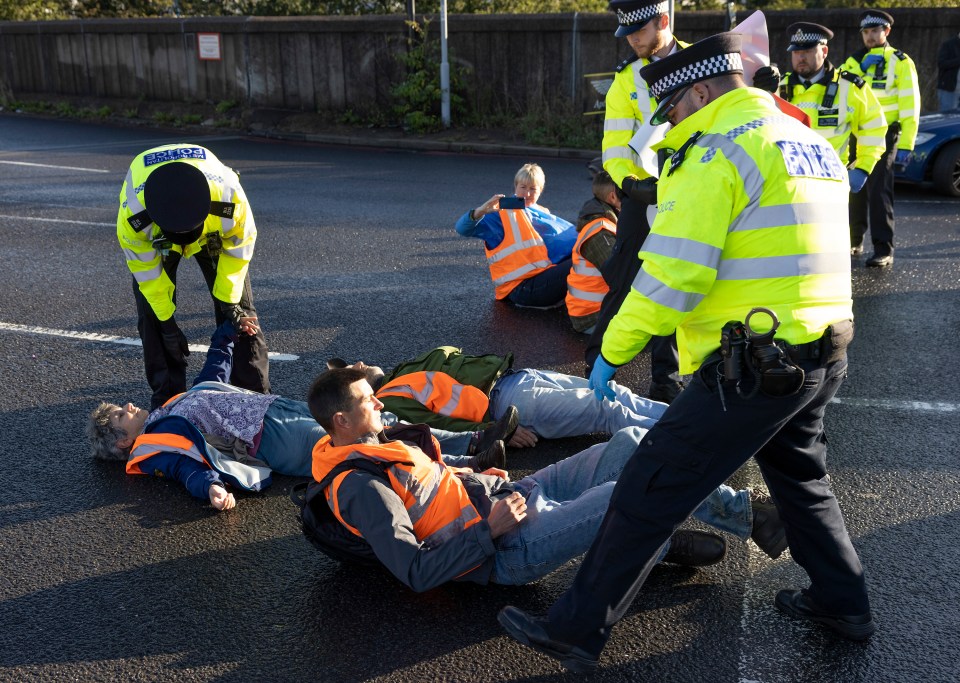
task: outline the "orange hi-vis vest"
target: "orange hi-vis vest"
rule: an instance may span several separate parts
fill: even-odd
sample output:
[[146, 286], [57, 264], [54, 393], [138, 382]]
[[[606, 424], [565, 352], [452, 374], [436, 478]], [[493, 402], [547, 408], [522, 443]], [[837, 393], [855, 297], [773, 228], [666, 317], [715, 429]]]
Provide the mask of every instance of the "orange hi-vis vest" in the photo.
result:
[[[176, 452], [189, 457], [213, 469], [213, 465], [197, 447], [195, 443], [186, 437], [176, 434], [154, 433], [156, 434], [140, 434], [131, 447], [131, 453], [126, 465], [126, 474], [149, 474], [141, 470], [140, 463], [159, 452]], [[187, 392], [182, 392], [173, 396], [164, 403], [162, 407], [167, 407], [180, 399]]]
[[501, 209], [499, 213], [504, 233], [502, 242], [494, 249], [484, 248], [492, 280], [495, 286], [495, 299], [504, 300], [521, 281], [535, 276], [553, 265], [549, 258], [546, 247], [541, 237], [534, 228], [525, 210], [519, 209]]
[[[334, 446], [328, 434], [317, 442], [313, 450], [312, 474], [315, 480], [321, 482], [337, 466], [351, 459], [362, 458], [383, 464], [391, 487], [401, 499], [408, 514], [418, 541], [429, 547], [435, 547], [481, 521], [481, 516], [470, 500], [464, 486], [451, 470], [439, 458], [439, 444], [434, 443], [437, 459], [432, 458], [418, 448], [412, 447], [401, 441], [389, 441], [379, 444], [352, 444], [345, 446]], [[361, 533], [344, 520], [339, 510], [338, 488], [351, 469], [337, 474], [324, 492], [331, 510], [344, 527], [362, 538]]]
[[567, 278], [567, 294], [565, 300], [568, 313], [571, 317], [583, 317], [599, 311], [603, 299], [609, 288], [596, 266], [582, 256], [580, 249], [585, 242], [602, 230], [606, 230], [612, 234], [616, 234], [616, 225], [607, 218], [599, 217], [586, 224], [581, 230], [572, 251], [572, 266]]
[[438, 371], [419, 371], [398, 377], [382, 386], [376, 393], [377, 399], [392, 396], [412, 399], [422, 404], [434, 413], [475, 422], [483, 422], [489, 408], [489, 398], [479, 389], [469, 385], [464, 385], [448, 374]]

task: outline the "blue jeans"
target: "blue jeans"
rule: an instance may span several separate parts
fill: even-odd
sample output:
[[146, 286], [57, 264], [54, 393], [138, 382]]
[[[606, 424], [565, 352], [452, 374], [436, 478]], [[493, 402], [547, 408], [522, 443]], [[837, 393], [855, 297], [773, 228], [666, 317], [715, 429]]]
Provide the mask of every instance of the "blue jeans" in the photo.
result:
[[[571, 457], [551, 465], [517, 482], [517, 487], [526, 493], [527, 517], [515, 528], [495, 540], [497, 550], [491, 581], [498, 584], [519, 585], [535, 581], [588, 550], [593, 542], [605, 514], [618, 477], [646, 432], [643, 428], [631, 427], [618, 431], [608, 443], [595, 445]], [[691, 515], [696, 519], [744, 539], [749, 538], [752, 527], [752, 512], [747, 489], [738, 492], [726, 486], [720, 486]]]
[[[274, 472], [285, 475], [307, 477], [312, 476], [312, 452], [317, 441], [327, 433], [313, 418], [306, 403], [279, 396], [270, 406], [265, 414], [262, 435], [257, 457], [265, 461]], [[432, 434], [439, 440], [446, 465], [457, 466], [469, 466], [466, 452], [474, 433], [470, 432], [456, 433], [443, 430], [431, 429]], [[398, 419], [393, 413], [383, 412], [382, 419], [385, 426], [396, 424]]]
[[544, 438], [560, 438], [602, 432], [613, 434], [626, 427], [635, 426], [650, 429], [666, 410], [667, 405], [634, 394], [628, 389], [611, 381], [618, 400], [614, 402], [597, 400], [586, 379], [554, 372], [534, 369], [523, 369], [506, 375], [497, 381], [490, 395], [490, 411], [493, 419], [499, 419], [510, 404], [518, 408], [520, 424]]

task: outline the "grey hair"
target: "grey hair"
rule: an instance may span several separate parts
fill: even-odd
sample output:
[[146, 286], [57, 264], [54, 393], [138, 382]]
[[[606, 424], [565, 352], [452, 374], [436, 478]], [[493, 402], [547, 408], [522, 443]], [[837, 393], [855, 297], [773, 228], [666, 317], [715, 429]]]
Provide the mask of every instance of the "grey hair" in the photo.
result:
[[92, 456], [98, 459], [114, 461], [127, 461], [130, 452], [130, 448], [122, 448], [117, 445], [118, 441], [128, 437], [125, 431], [111, 423], [111, 414], [120, 407], [110, 403], [103, 402], [91, 412], [86, 427], [85, 433], [90, 442]]

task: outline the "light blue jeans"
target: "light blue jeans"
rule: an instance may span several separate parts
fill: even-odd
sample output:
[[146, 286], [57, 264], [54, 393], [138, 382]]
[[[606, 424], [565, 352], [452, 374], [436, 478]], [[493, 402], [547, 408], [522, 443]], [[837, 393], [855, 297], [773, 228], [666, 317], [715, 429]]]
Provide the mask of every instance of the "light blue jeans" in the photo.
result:
[[[274, 472], [285, 475], [307, 477], [312, 476], [312, 451], [318, 440], [327, 434], [313, 418], [306, 403], [279, 396], [269, 407], [265, 415], [260, 445], [256, 456], [265, 461]], [[470, 432], [457, 433], [443, 430], [431, 429], [432, 434], [438, 439], [447, 465], [456, 466], [468, 466], [466, 452], [474, 433]], [[399, 420], [393, 413], [382, 412], [383, 426], [392, 426]]]
[[626, 427], [635, 426], [650, 429], [666, 410], [668, 405], [638, 396], [625, 387], [611, 382], [617, 397], [617, 402], [597, 401], [587, 379], [545, 370], [523, 369], [508, 374], [497, 381], [490, 395], [490, 408], [493, 419], [499, 419], [508, 405], [514, 405], [518, 409], [520, 424], [544, 438], [560, 438], [602, 432], [613, 434]]
[[[535, 581], [588, 550], [601, 524], [618, 477], [647, 430], [630, 426], [617, 432], [608, 443], [595, 445], [571, 457], [549, 466], [517, 482], [517, 487], [526, 493], [527, 517], [515, 528], [495, 540], [497, 550], [491, 581], [498, 584], [519, 585]], [[750, 536], [753, 522], [748, 490], [736, 491], [724, 485], [714, 491], [691, 515], [700, 521], [745, 540]]]

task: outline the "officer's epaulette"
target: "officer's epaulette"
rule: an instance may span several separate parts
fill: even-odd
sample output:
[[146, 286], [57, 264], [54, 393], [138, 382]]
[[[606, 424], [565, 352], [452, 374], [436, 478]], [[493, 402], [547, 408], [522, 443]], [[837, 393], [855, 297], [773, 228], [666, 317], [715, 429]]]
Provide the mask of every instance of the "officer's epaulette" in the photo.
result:
[[840, 77], [845, 79], [849, 81], [859, 88], [863, 88], [865, 84], [864, 79], [854, 73], [844, 70], [840, 70]]
[[617, 74], [639, 59], [640, 56], [634, 55], [621, 62], [616, 68]]
[[895, 50], [894, 55], [901, 61], [907, 58], [907, 55], [901, 50]]

